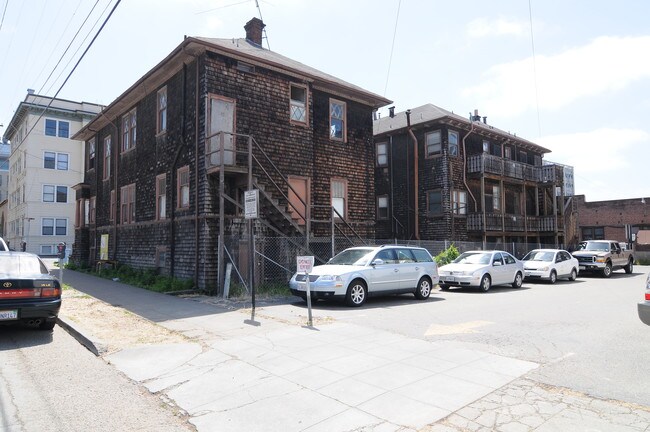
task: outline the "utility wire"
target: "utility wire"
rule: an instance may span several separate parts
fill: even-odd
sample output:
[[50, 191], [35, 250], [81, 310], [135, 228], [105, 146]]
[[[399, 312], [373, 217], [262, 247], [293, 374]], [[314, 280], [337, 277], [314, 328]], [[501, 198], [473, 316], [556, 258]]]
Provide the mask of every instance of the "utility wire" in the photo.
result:
[[541, 127], [540, 112], [539, 105], [538, 86], [536, 66], [536, 59], [533, 32], [532, 9], [531, 0], [529, 0], [529, 15], [531, 38], [531, 42], [533, 62], [534, 83], [535, 91], [535, 96], [537, 112], [538, 130], [539, 137], [542, 137]]
[[[271, 49], [265, 26], [262, 30], [264, 34], [264, 39], [265, 39], [267, 43], [267, 47], [270, 52]], [[260, 8], [258, 0], [255, 0], [256, 7], [257, 7], [260, 19], [262, 22], [264, 21], [262, 17], [261, 8]]]
[[388, 68], [383, 96], [385, 97], [389, 80], [390, 72], [392, 61], [397, 30], [400, 10], [401, 6], [401, 0], [400, 0], [398, 4], [398, 6], [396, 18], [395, 22], [393, 38], [391, 48], [389, 60]]
[[8, 6], [9, 0], [6, 0], [4, 9], [3, 10], [2, 19], [1, 17], [0, 24], [0, 30], [2, 29], [2, 25], [3, 25], [6, 12]]
[[81, 56], [78, 60], [73, 68], [69, 73], [65, 80], [52, 98], [48, 104], [43, 110], [23, 139], [23, 140], [28, 137], [49, 108], [60, 92], [66, 84], [95, 41], [109, 20], [119, 4], [120, 4], [121, 0], [117, 0], [113, 8]]

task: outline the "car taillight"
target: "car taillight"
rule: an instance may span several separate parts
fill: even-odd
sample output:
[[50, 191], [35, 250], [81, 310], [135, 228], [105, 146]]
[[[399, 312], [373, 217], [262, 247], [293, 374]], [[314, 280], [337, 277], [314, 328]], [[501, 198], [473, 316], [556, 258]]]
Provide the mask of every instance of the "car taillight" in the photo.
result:
[[61, 294], [60, 288], [56, 287], [52, 287], [54, 288], [42, 288], [41, 291], [41, 297], [59, 297]]
[[645, 295], [645, 299], [646, 301], [650, 301], [650, 293], [648, 292], [646, 292]]

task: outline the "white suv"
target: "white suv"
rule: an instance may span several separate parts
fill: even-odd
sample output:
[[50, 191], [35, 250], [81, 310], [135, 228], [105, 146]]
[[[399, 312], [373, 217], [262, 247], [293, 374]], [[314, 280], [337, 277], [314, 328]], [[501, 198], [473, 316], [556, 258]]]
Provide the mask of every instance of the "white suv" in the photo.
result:
[[[386, 245], [375, 247], [357, 247], [346, 249], [332, 258], [324, 265], [315, 266], [309, 276], [311, 296], [315, 299], [344, 299], [349, 306], [361, 306], [368, 296], [407, 293], [413, 293], [417, 299], [423, 300], [428, 298], [432, 289], [439, 281], [438, 271], [436, 263], [428, 251], [424, 248], [408, 246]], [[289, 283], [291, 292], [306, 300], [306, 273], [295, 273]]]

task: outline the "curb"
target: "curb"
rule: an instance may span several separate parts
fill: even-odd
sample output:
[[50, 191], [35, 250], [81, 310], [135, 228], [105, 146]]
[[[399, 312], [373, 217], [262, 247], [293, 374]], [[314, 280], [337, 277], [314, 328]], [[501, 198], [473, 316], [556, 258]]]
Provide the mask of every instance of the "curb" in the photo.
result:
[[96, 356], [98, 357], [107, 352], [107, 345], [98, 339], [92, 340], [94, 339], [91, 334], [75, 323], [60, 315], [57, 318], [57, 324], [61, 327], [80, 343]]

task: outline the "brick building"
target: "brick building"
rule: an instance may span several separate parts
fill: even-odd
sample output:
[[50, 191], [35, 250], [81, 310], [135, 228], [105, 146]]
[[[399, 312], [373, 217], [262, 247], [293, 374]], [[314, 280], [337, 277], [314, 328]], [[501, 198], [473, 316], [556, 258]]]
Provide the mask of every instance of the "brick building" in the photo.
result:
[[584, 195], [576, 195], [575, 199], [577, 204], [578, 220], [578, 236], [576, 240], [603, 239], [615, 240], [630, 245], [634, 243], [640, 230], [650, 230], [650, 202], [646, 202], [645, 198], [640, 198], [600, 201], [587, 202]]
[[378, 221], [376, 230], [378, 238], [466, 241], [473, 241], [493, 244], [512, 243], [539, 243], [563, 245], [572, 233], [574, 210], [570, 200], [573, 190], [572, 168], [547, 162], [543, 158], [549, 150], [534, 143], [491, 126], [476, 112], [468, 119], [433, 105], [429, 104], [411, 110], [375, 120], [374, 131], [376, 149], [375, 176]]
[[[308, 246], [311, 238], [330, 235], [333, 222], [344, 230], [353, 230], [363, 237], [374, 237], [375, 207], [373, 176], [372, 111], [391, 102], [387, 99], [261, 47], [263, 23], [256, 17], [246, 24], [246, 39], [187, 38], [161, 62], [129, 88], [74, 137], [86, 141], [87, 167], [83, 183], [77, 185], [77, 224], [72, 260], [88, 264], [107, 259], [139, 268], [156, 268], [160, 273], [194, 281], [197, 287], [212, 290], [223, 281], [224, 237], [246, 235], [247, 227], [244, 217], [246, 190], [259, 191], [259, 218], [255, 222], [255, 233], [288, 237]], [[333, 207], [337, 217], [332, 221]]]

